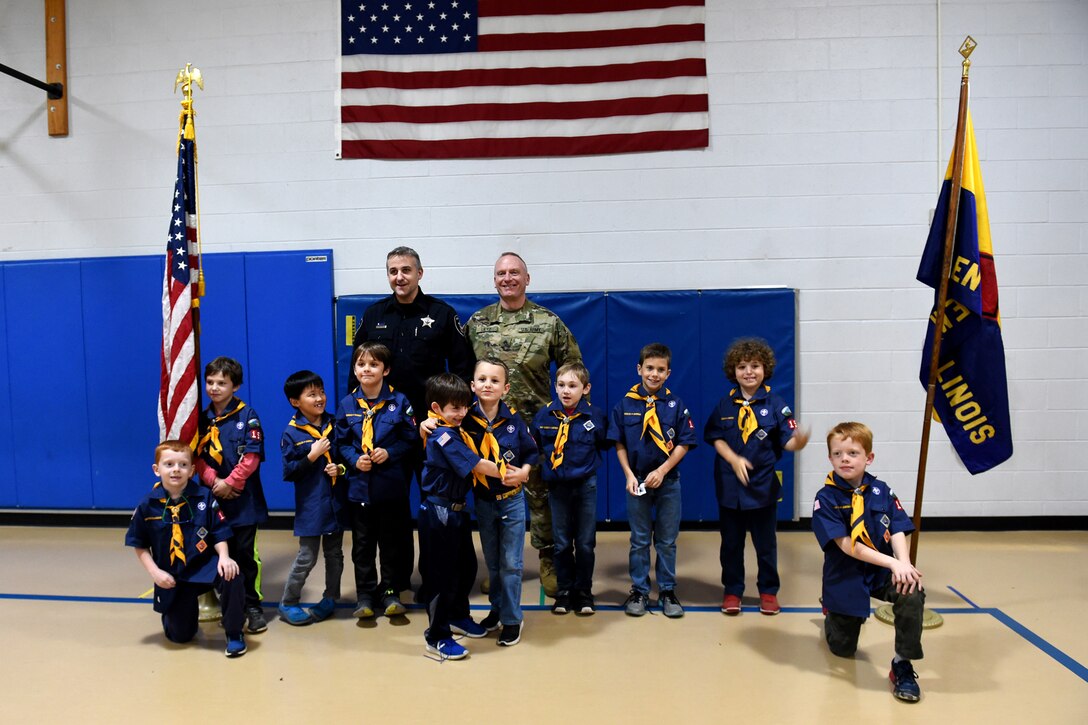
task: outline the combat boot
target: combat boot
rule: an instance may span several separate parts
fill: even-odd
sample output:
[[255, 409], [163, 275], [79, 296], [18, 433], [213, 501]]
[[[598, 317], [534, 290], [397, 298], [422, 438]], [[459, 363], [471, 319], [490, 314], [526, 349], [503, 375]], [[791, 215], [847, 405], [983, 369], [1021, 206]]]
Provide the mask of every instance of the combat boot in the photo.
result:
[[546, 553], [541, 550], [540, 561], [540, 580], [545, 593], [549, 597], [554, 598], [558, 592], [558, 587], [557, 576], [552, 555], [550, 552]]

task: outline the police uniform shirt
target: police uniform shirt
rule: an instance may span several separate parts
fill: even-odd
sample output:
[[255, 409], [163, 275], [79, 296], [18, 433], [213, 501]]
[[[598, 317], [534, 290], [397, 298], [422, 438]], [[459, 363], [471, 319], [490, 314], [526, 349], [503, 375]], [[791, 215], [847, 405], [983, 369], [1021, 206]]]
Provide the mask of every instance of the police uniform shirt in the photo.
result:
[[498, 302], [488, 306], [473, 314], [466, 325], [468, 337], [478, 360], [491, 355], [500, 359], [508, 366], [510, 390], [504, 398], [522, 415], [526, 423], [531, 423], [533, 416], [551, 400], [551, 365], [554, 361], [557, 366], [582, 360], [580, 350], [571, 332], [555, 313], [527, 299], [523, 307], [515, 311], [503, 310]]
[[439, 497], [455, 503], [464, 502], [466, 496], [471, 487], [471, 475], [473, 468], [483, 459], [477, 454], [472, 452], [461, 436], [461, 430], [440, 425], [429, 435], [425, 449], [425, 459], [421, 487], [423, 498], [432, 497]]
[[[244, 405], [241, 409], [228, 415], [216, 425], [222, 450], [222, 461], [216, 461], [212, 456], [210, 443], [198, 448], [199, 458], [215, 471], [217, 477], [226, 479], [245, 453], [254, 453], [262, 463], [265, 457], [262, 425], [255, 410], [250, 405]], [[259, 465], [246, 480], [244, 487], [236, 498], [220, 500], [220, 505], [233, 526], [239, 527], [264, 524], [268, 519], [268, 509], [260, 479]], [[217, 417], [211, 404], [202, 413], [200, 431], [206, 435]], [[232, 397], [223, 411], [235, 411], [242, 401]]]
[[[698, 438], [688, 410], [680, 399], [663, 387], [656, 392], [655, 406], [662, 433], [670, 454], [666, 454], [654, 442], [649, 431], [643, 436], [643, 420], [647, 405], [643, 400], [624, 397], [615, 407], [610, 418], [607, 435], [608, 439], [625, 447], [629, 466], [640, 481], [668, 459], [674, 445], [684, 445], [691, 449], [697, 446]], [[641, 382], [635, 392], [640, 396], [649, 395]]]
[[[457, 314], [450, 305], [419, 290], [413, 302], [401, 305], [393, 294], [372, 304], [364, 311], [361, 323], [354, 336], [353, 348], [366, 341], [381, 342], [394, 353], [387, 382], [396, 390], [404, 394], [417, 410], [426, 410], [425, 385], [427, 379], [448, 369], [467, 382], [471, 380], [475, 363], [475, 356]], [[348, 390], [353, 390], [359, 385], [352, 376], [348, 382]]]
[[365, 399], [361, 390], [343, 397], [336, 415], [336, 443], [347, 470], [349, 500], [358, 503], [382, 502], [407, 497], [412, 474], [412, 466], [409, 454], [417, 446], [418, 434], [412, 406], [407, 397], [384, 383], [378, 395], [370, 404], [384, 403], [373, 416], [373, 448], [385, 448], [389, 457], [383, 463], [373, 464], [370, 471], [361, 471], [355, 466], [362, 453], [362, 432], [365, 413], [359, 399]]
[[[215, 544], [228, 539], [232, 536], [231, 528], [211, 491], [191, 480], [182, 493], [181, 500], [185, 505], [179, 511], [179, 523], [183, 537], [184, 564], [180, 559], [170, 562], [170, 547], [173, 531], [172, 515], [166, 508], [170, 496], [158, 482], [134, 510], [125, 539], [126, 546], [149, 549], [156, 565], [173, 576], [176, 581], [200, 584], [212, 584], [217, 576], [218, 557], [214, 549]], [[158, 612], [166, 611], [172, 598], [171, 589], [163, 589], [155, 586], [154, 610]]]
[[[505, 402], [500, 401], [496, 417], [491, 421], [484, 423], [486, 417], [482, 411], [479, 401], [476, 401], [463, 421], [461, 427], [474, 441], [478, 451], [482, 453], [482, 443], [486, 428], [489, 425], [499, 446], [499, 456], [510, 468], [519, 467], [526, 464], [535, 465], [539, 458], [536, 442], [532, 437], [525, 422], [510, 409]], [[474, 496], [489, 499], [493, 499], [518, 488], [505, 486], [499, 479], [487, 477], [487, 490], [480, 487], [473, 488]]]
[[[892, 577], [889, 569], [861, 561], [844, 553], [834, 541], [839, 538], [850, 536], [852, 487], [835, 474], [835, 486], [823, 485], [817, 493], [813, 507], [812, 529], [825, 554], [823, 570], [823, 605], [832, 612], [865, 618], [869, 616], [871, 595], [884, 589]], [[864, 492], [866, 529], [878, 552], [892, 556], [891, 536], [897, 533], [911, 533], [914, 527], [895, 494], [887, 484], [866, 473], [861, 484], [869, 486]], [[855, 546], [866, 546], [859, 541]]]
[[742, 405], [734, 401], [741, 397], [740, 388], [733, 388], [726, 397], [722, 398], [707, 420], [704, 430], [704, 440], [711, 445], [717, 440], [722, 440], [737, 454], [752, 463], [747, 487], [738, 480], [731, 465], [715, 452], [714, 475], [718, 503], [722, 507], [732, 509], [753, 509], [776, 505], [781, 487], [774, 467], [783, 454], [784, 446], [792, 436], [797, 424], [789, 407], [782, 398], [772, 393], [767, 386], [762, 386], [748, 401], [758, 426], [745, 443], [738, 422]]
[[[297, 412], [291, 421], [297, 425], [287, 425], [281, 439], [281, 450], [283, 466], [283, 480], [294, 485], [295, 511], [294, 536], [318, 536], [343, 531], [346, 514], [344, 508], [348, 484], [346, 475], [337, 476], [335, 482], [324, 470], [329, 461], [324, 454], [312, 461], [307, 458], [316, 439], [311, 433], [297, 426], [315, 428], [320, 434], [333, 420], [333, 416], [324, 411], [318, 425], [312, 425], [303, 413]], [[332, 445], [328, 453], [335, 463], [338, 459], [338, 451], [332, 430], [328, 436]]]
[[563, 459], [558, 468], [552, 468], [551, 457], [555, 449], [555, 441], [562, 419], [566, 414], [560, 402], [553, 401], [535, 416], [531, 431], [540, 451], [540, 462], [542, 477], [547, 482], [582, 480], [595, 475], [601, 464], [601, 451], [611, 446], [612, 442], [607, 439], [608, 420], [604, 411], [598, 406], [593, 406], [583, 397], [575, 408], [568, 424], [568, 436], [563, 448]]

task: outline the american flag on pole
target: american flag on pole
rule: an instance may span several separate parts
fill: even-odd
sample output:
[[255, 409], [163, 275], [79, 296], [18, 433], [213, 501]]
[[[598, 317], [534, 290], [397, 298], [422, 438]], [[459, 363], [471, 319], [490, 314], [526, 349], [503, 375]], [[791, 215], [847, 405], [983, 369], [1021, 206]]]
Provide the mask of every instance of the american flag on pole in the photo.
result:
[[199, 277], [198, 257], [196, 251], [195, 139], [183, 138], [179, 141], [177, 173], [166, 250], [162, 297], [163, 329], [161, 351], [161, 379], [158, 414], [161, 440], [175, 439], [194, 444], [198, 432], [199, 403], [197, 341], [194, 309], [200, 299], [194, 293]]
[[341, 27], [340, 141], [342, 158], [409, 158], [422, 159], [578, 155], [699, 148], [709, 145], [709, 124], [703, 0], [342, 0]]

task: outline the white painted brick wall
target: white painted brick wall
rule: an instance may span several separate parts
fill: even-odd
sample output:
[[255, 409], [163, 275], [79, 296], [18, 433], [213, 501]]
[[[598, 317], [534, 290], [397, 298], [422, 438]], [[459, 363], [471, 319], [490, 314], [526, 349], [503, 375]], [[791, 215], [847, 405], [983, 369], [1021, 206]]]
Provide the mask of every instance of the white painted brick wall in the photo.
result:
[[[823, 432], [842, 419], [866, 420], [876, 432], [877, 471], [912, 505], [924, 395], [916, 376], [931, 294], [913, 279], [950, 147], [959, 80], [957, 46], [968, 32], [980, 42], [972, 70], [972, 109], [986, 182], [1001, 290], [1016, 456], [992, 473], [967, 475], [938, 427], [931, 445], [924, 511], [933, 516], [1088, 515], [1085, 451], [1088, 430], [1088, 2], [943, 0], [939, 43], [935, 3], [912, 0], [708, 0], [707, 27], [712, 136], [709, 150], [564, 159], [337, 162], [334, 135], [338, 4], [332, 0], [195, 0], [188, 24], [155, 0], [68, 3], [70, 137], [48, 139], [41, 92], [0, 77], [0, 259], [23, 259], [158, 253], [166, 200], [173, 182], [177, 97], [171, 94], [175, 71], [189, 60], [203, 69], [208, 89], [197, 94], [204, 241], [207, 252], [333, 247], [337, 293], [381, 292], [384, 251], [401, 242], [419, 249], [427, 266], [427, 290], [436, 293], [488, 292], [491, 261], [503, 249], [520, 249], [532, 265], [534, 290], [636, 289], [646, 281], [671, 289], [782, 285], [799, 289], [798, 412], [815, 436], [799, 457], [799, 510], [804, 514], [826, 471]], [[41, 4], [9, 3], [0, 26], [0, 53], [7, 64], [41, 76], [44, 64]]]

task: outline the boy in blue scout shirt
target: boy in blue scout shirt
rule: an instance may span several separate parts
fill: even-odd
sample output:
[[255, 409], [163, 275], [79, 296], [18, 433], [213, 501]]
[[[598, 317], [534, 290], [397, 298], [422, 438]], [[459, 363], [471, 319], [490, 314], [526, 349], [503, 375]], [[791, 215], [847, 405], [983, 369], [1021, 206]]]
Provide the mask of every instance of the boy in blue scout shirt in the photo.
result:
[[615, 442], [617, 457], [626, 480], [628, 518], [631, 530], [629, 562], [632, 588], [624, 604], [626, 615], [637, 616], [645, 615], [650, 590], [649, 571], [651, 538], [657, 553], [656, 570], [659, 592], [659, 605], [666, 616], [672, 618], [682, 617], [684, 612], [675, 592], [676, 539], [678, 535], [681, 516], [681, 494], [679, 473], [676, 467], [689, 450], [697, 445], [697, 437], [688, 411], [681, 400], [663, 386], [671, 372], [671, 350], [663, 344], [651, 343], [641, 349], [637, 370], [642, 382], [633, 386], [612, 412], [606, 437]]
[[228, 543], [232, 532], [213, 495], [193, 480], [193, 456], [188, 444], [173, 439], [157, 445], [153, 470], [160, 480], [135, 508], [124, 543], [135, 548], [137, 558], [154, 581], [154, 610], [160, 613], [164, 632], [169, 641], [181, 643], [192, 641], [198, 629], [198, 596], [214, 588], [218, 592], [222, 608], [222, 622], [227, 638], [226, 656], [239, 657], [247, 651], [242, 630], [244, 622], [244, 590], [237, 563], [230, 557]]
[[777, 615], [781, 608], [776, 598], [781, 584], [777, 568], [776, 511], [781, 486], [775, 468], [784, 451], [798, 451], [808, 443], [809, 431], [798, 428], [790, 407], [764, 383], [773, 377], [776, 361], [773, 351], [766, 341], [756, 338], [744, 338], [734, 342], [724, 356], [723, 371], [735, 386], [720, 401], [705, 423], [704, 440], [715, 447], [714, 476], [720, 516], [722, 581], [724, 592], [721, 610], [728, 615], [739, 615], [744, 587], [744, 548], [746, 531], [750, 531], [758, 562], [757, 586], [760, 597], [760, 612], [766, 615]]
[[[401, 548], [411, 533], [409, 490], [412, 474], [412, 452], [417, 440], [414, 412], [406, 397], [386, 384], [392, 358], [392, 352], [382, 343], [364, 342], [353, 351], [351, 366], [360, 388], [341, 400], [336, 417], [336, 440], [340, 456], [347, 468], [349, 509], [353, 534], [352, 553], [358, 600], [353, 615], [359, 618], [369, 618], [375, 615], [375, 601], [379, 599], [383, 613], [388, 616], [403, 615], [406, 610], [400, 599], [396, 583], [411, 580], [410, 563]], [[375, 567], [375, 558], [380, 548], [380, 582]]]
[[[301, 370], [290, 375], [284, 385], [284, 393], [296, 412], [280, 438], [284, 480], [294, 484], [295, 502], [294, 534], [299, 538], [299, 552], [288, 575], [278, 612], [282, 620], [297, 626], [323, 620], [332, 615], [339, 596], [344, 561], [342, 552], [347, 483], [345, 467], [334, 460], [333, 433], [333, 416], [326, 411], [326, 396], [322, 378], [311, 370]], [[300, 607], [301, 592], [308, 576], [316, 564], [319, 550], [323, 551], [325, 566], [325, 586], [321, 601], [307, 612]]]
[[472, 397], [469, 387], [462, 379], [451, 373], [442, 373], [429, 379], [427, 384], [428, 416], [439, 423], [427, 439], [421, 488], [422, 496], [419, 518], [419, 532], [423, 583], [430, 626], [424, 633], [428, 651], [444, 659], [462, 659], [470, 652], [452, 638], [453, 632], [473, 638], [486, 637], [487, 631], [470, 617], [468, 597], [477, 573], [477, 561], [472, 539], [471, 521], [464, 501], [472, 485], [473, 473], [498, 478], [499, 470], [495, 463], [473, 452], [468, 435], [458, 427], [468, 412]]
[[834, 427], [827, 435], [829, 458], [833, 469], [818, 492], [813, 507], [812, 528], [824, 553], [822, 601], [825, 612], [825, 638], [833, 654], [850, 658], [856, 652], [860, 628], [870, 614], [870, 597], [892, 602], [895, 631], [895, 654], [889, 675], [894, 696], [901, 701], [914, 702], [920, 700], [920, 691], [911, 660], [922, 658], [921, 635], [925, 594], [922, 584], [922, 574], [911, 564], [906, 535], [914, 531], [913, 525], [890, 486], [865, 471], [873, 460], [871, 430], [862, 423], [844, 422]]
[[547, 483], [552, 517], [558, 590], [551, 612], [561, 615], [572, 611], [582, 615], [592, 615], [595, 611], [592, 583], [595, 561], [597, 485], [597, 472], [601, 463], [601, 451], [612, 445], [607, 436], [607, 416], [599, 406], [592, 406], [586, 396], [590, 389], [589, 372], [582, 363], [567, 363], [558, 369], [556, 375], [557, 398], [535, 416], [531, 430], [540, 450], [542, 478]]
[[502, 627], [497, 643], [501, 646], [514, 646], [520, 641], [523, 625], [523, 616], [520, 604], [526, 527], [526, 504], [523, 487], [538, 457], [536, 444], [523, 420], [500, 399], [509, 392], [507, 365], [496, 357], [477, 360], [471, 387], [477, 398], [463, 422], [463, 430], [467, 432], [474, 446], [473, 450], [496, 465], [500, 474], [497, 478], [475, 473], [473, 493], [482, 549], [491, 584], [489, 589], [490, 613], [479, 623], [487, 632]]
[[257, 546], [258, 527], [268, 521], [268, 511], [259, 473], [259, 465], [264, 459], [264, 443], [262, 427], [256, 411], [234, 396], [243, 382], [243, 369], [237, 361], [226, 357], [217, 357], [205, 366], [205, 389], [211, 403], [201, 414], [200, 429], [202, 435], [197, 448], [196, 471], [204, 485], [210, 487], [231, 524], [234, 534], [230, 542], [231, 557], [239, 564], [245, 586], [247, 632], [256, 633], [266, 631], [267, 625], [261, 606], [262, 595], [260, 588], [262, 567]]

